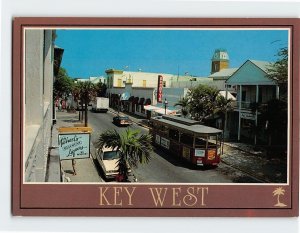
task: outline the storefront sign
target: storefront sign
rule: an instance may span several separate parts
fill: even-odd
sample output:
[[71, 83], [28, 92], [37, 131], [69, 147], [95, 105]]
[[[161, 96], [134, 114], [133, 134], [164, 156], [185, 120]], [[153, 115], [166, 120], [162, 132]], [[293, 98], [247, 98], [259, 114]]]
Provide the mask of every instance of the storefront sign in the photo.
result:
[[185, 159], [190, 160], [190, 148], [183, 146], [183, 149], [182, 154]]
[[157, 95], [157, 101], [158, 103], [162, 103], [162, 97], [163, 81], [163, 76], [161, 75], [158, 76], [158, 80]]
[[170, 141], [168, 139], [161, 137], [161, 146], [167, 149], [169, 149], [170, 143]]
[[61, 161], [62, 160], [74, 159], [89, 158], [90, 154], [90, 134], [79, 133], [75, 133], [73, 134], [62, 134], [58, 135], [59, 153]]
[[240, 117], [244, 119], [255, 120], [256, 118], [256, 117], [253, 113], [245, 112], [241, 112], [240, 115]]
[[195, 149], [195, 157], [205, 157], [205, 150], [197, 149]]

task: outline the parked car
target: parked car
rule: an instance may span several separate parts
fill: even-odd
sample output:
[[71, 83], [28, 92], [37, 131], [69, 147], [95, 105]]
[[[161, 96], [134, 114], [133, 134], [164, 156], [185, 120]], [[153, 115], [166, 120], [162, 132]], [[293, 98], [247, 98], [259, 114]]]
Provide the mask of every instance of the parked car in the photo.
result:
[[113, 118], [113, 123], [117, 124], [118, 125], [123, 125], [127, 126], [132, 124], [132, 121], [128, 116], [118, 115]]
[[[116, 179], [119, 173], [118, 172], [118, 161], [120, 156], [119, 151], [115, 150], [114, 150], [111, 148], [103, 147], [102, 149], [98, 150], [98, 152], [96, 156], [96, 158], [99, 164], [102, 169], [106, 180], [111, 179]], [[131, 170], [128, 164], [128, 168], [129, 174], [131, 174]]]

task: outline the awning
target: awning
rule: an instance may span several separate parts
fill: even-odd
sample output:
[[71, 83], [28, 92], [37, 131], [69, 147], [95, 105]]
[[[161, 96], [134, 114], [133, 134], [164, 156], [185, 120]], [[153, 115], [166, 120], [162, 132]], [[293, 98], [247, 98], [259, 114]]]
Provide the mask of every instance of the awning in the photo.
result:
[[152, 111], [157, 109], [161, 109], [160, 108], [152, 105], [145, 105], [144, 108], [145, 110]]
[[140, 97], [135, 97], [133, 100], [134, 105], [135, 104], [138, 104], [139, 98]]
[[145, 98], [140, 98], [138, 105], [139, 104], [140, 105], [144, 105], [144, 102]]
[[125, 93], [121, 93], [123, 94], [121, 95], [120, 100], [127, 101], [129, 99], [130, 95], [131, 94], [127, 92], [123, 92]]
[[164, 115], [165, 113], [169, 115], [174, 115], [176, 114], [178, 110], [175, 109], [173, 110], [168, 109], [168, 108], [165, 110], [166, 109], [158, 106], [149, 105], [145, 105], [144, 108], [145, 110], [154, 112], [158, 114]]
[[171, 115], [175, 115], [177, 111], [176, 110], [172, 110], [161, 108], [157, 109], [154, 109], [153, 112], [156, 112], [154, 113], [165, 115], [163, 114]]
[[133, 102], [135, 97], [133, 96], [132, 96], [127, 100]]
[[145, 105], [150, 105], [151, 103], [151, 99], [149, 98], [147, 98], [144, 105], [147, 106]]
[[[232, 99], [234, 102], [236, 99], [228, 90], [227, 96], [227, 100]], [[220, 95], [226, 98], [226, 91], [220, 91], [219, 94]]]

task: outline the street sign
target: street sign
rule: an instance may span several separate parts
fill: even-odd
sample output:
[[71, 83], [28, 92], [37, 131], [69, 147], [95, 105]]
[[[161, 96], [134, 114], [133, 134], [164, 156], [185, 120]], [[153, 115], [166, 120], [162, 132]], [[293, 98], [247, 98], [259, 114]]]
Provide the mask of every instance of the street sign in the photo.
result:
[[59, 150], [60, 160], [76, 159], [89, 158], [90, 154], [90, 134], [88, 133], [73, 133], [71, 134], [62, 134], [58, 135], [58, 140]]

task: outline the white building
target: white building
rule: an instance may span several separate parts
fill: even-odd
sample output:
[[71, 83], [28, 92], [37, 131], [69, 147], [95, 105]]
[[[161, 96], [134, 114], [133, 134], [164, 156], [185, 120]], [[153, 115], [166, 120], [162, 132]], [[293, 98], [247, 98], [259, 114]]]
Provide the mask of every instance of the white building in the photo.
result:
[[107, 78], [102, 76], [100, 76], [98, 77], [81, 78], [77, 78], [75, 82], [75, 83], [78, 82], [83, 82], [90, 81], [94, 84], [96, 84], [100, 82], [106, 84], [107, 82]]
[[[226, 85], [236, 86], [237, 92], [237, 103], [233, 112], [228, 115], [229, 119], [227, 130], [233, 135], [230, 136], [236, 137], [239, 141], [243, 138], [252, 138], [255, 144], [256, 144], [258, 140], [265, 140], [264, 123], [260, 116], [259, 108], [253, 109], [255, 105], [266, 105], [270, 100], [279, 98], [279, 86], [272, 80], [267, 77], [269, 65], [272, 63], [264, 61], [247, 60], [244, 64], [240, 66], [236, 72], [226, 81]], [[252, 126], [258, 127], [261, 132], [256, 134], [250, 132]], [[261, 138], [257, 138], [258, 134]]]
[[172, 82], [172, 80], [176, 78], [176, 75], [170, 74], [157, 73], [137, 72], [126, 71], [111, 69], [109, 69], [105, 71], [107, 75], [107, 86], [110, 91], [114, 88], [118, 88], [125, 87], [125, 84], [131, 83], [133, 88], [134, 87], [147, 87], [156, 88], [157, 86], [158, 76], [161, 75], [163, 76], [163, 86], [166, 87], [170, 87]]

